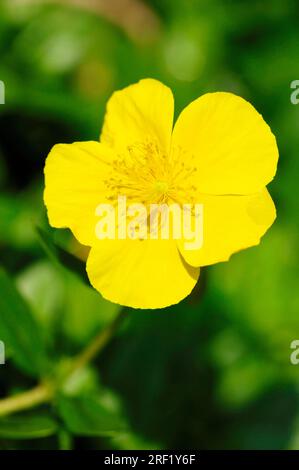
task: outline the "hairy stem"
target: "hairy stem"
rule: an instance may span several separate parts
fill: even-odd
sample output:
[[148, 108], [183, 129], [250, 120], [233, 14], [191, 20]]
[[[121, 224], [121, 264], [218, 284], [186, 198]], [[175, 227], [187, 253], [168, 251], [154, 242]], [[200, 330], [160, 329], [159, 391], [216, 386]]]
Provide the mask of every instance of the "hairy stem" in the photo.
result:
[[[49, 402], [53, 398], [55, 391], [55, 383], [47, 382], [43, 382], [28, 391], [0, 400], [0, 417], [8, 415], [19, 411], [33, 408], [41, 404]], [[109, 325], [101, 331], [81, 353], [73, 359], [70, 369], [67, 374], [65, 380], [78, 370], [86, 365], [96, 357], [105, 347], [110, 340], [111, 340], [125, 316], [125, 312], [121, 311]]]

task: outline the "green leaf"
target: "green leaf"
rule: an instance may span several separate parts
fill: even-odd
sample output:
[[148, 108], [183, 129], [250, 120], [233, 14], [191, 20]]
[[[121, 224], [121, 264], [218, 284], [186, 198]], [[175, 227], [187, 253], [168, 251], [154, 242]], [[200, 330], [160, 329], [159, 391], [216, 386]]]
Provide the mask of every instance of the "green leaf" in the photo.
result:
[[77, 435], [94, 436], [112, 436], [126, 431], [127, 427], [120, 413], [114, 410], [109, 409], [108, 407], [101, 403], [100, 399], [94, 396], [85, 395], [80, 397], [73, 397], [59, 396], [57, 404], [59, 413], [69, 431]]
[[37, 227], [37, 232], [39, 241], [41, 246], [50, 259], [57, 264], [64, 266], [72, 272], [78, 275], [83, 282], [90, 286], [85, 267], [85, 263], [58, 245], [54, 242], [49, 234], [39, 227]]
[[42, 375], [47, 369], [47, 361], [45, 348], [40, 327], [33, 316], [27, 304], [16, 288], [13, 282], [5, 272], [4, 270], [0, 268], [0, 339], [4, 342], [5, 346], [12, 354], [12, 358], [19, 367], [27, 373], [36, 376]]
[[57, 424], [50, 416], [44, 415], [26, 415], [17, 417], [1, 418], [0, 421], [0, 437], [8, 439], [31, 439], [44, 438], [52, 435], [57, 432]]

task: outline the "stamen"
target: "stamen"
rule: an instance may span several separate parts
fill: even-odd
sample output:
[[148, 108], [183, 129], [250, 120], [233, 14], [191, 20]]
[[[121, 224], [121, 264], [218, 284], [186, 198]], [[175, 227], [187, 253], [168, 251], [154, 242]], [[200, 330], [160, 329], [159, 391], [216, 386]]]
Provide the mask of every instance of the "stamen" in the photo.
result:
[[166, 154], [162, 151], [157, 143], [153, 141], [148, 141], [144, 142], [138, 142], [128, 147], [124, 153], [113, 160], [110, 177], [106, 181], [108, 192], [107, 200], [116, 201], [118, 196], [126, 196], [129, 202], [142, 203], [148, 205], [158, 203], [171, 203], [176, 202], [180, 204], [190, 203], [194, 203], [197, 188], [196, 181], [196, 175], [197, 169], [194, 156], [185, 151], [179, 147], [173, 148], [171, 154]]

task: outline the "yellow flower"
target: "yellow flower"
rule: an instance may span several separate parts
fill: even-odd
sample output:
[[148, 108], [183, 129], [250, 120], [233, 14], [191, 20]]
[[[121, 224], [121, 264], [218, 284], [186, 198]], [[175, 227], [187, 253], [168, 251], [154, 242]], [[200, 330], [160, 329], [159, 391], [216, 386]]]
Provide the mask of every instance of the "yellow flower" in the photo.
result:
[[[247, 101], [231, 93], [208, 93], [195, 100], [184, 109], [173, 128], [174, 101], [171, 90], [157, 80], [145, 79], [113, 94], [108, 103], [100, 142], [91, 141], [55, 145], [46, 160], [44, 199], [52, 227], [69, 227], [80, 243], [91, 247], [87, 262], [87, 272], [91, 283], [107, 300], [136, 308], [161, 308], [178, 302], [190, 293], [197, 281], [200, 267], [228, 260], [233, 253], [259, 243], [260, 239], [274, 221], [276, 214], [274, 205], [266, 187], [275, 175], [278, 155], [275, 138], [259, 113]], [[95, 232], [96, 219], [95, 210], [100, 203], [115, 202], [119, 195], [126, 195], [131, 201], [149, 204], [156, 202], [198, 203], [204, 206], [203, 247], [191, 251], [185, 248], [184, 239], [97, 239]]]

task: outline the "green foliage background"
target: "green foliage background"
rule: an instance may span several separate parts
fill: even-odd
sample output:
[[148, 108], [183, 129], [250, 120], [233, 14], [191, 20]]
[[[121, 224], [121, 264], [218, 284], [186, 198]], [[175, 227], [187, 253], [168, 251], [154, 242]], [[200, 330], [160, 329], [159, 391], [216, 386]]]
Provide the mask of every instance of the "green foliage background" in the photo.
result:
[[60, 375], [72, 357], [118, 314], [120, 308], [104, 300], [82, 280], [82, 266], [58, 246], [82, 258], [86, 254], [68, 232], [49, 229], [42, 201], [44, 159], [53, 144], [98, 138], [106, 100], [113, 91], [145, 77], [159, 78], [174, 90], [177, 113], [194, 98], [208, 91], [232, 91], [249, 100], [263, 115], [277, 137], [280, 153], [279, 172], [269, 188], [277, 206], [278, 219], [259, 246], [233, 256], [230, 262], [203, 269], [198, 287], [191, 297], [174, 307], [159, 311], [130, 311], [118, 334], [96, 361], [79, 371], [63, 385], [51, 403], [23, 413], [0, 419], [0, 449], [98, 449], [205, 448], [278, 449], [299, 448], [299, 366], [290, 365], [290, 343], [299, 337], [299, 258], [298, 249], [299, 107], [290, 103], [290, 82], [299, 78], [299, 3], [295, 0], [200, 0], [175, 0], [129, 1], [125, 11], [120, 0], [100, 1], [95, 11], [88, 10], [89, 0], [82, 8], [73, 6], [72, 1], [0, 0], [0, 79], [6, 83], [6, 104], [0, 106], [0, 338], [6, 343], [7, 363], [0, 366], [0, 398], [33, 388], [39, 378], [49, 374]]

